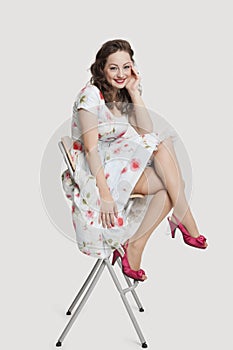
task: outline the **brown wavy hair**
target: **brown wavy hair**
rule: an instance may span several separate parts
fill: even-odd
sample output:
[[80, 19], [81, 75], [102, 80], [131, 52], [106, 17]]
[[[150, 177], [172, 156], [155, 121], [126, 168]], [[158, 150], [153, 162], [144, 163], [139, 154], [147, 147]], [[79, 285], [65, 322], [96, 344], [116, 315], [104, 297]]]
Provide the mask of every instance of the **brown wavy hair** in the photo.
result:
[[[107, 62], [108, 56], [119, 51], [124, 51], [128, 53], [133, 63], [135, 62], [133, 58], [134, 52], [130, 45], [128, 41], [120, 39], [116, 39], [105, 42], [99, 50], [96, 55], [95, 62], [91, 65], [90, 69], [92, 76], [90, 80], [91, 84], [97, 86], [102, 93], [104, 97], [106, 103], [111, 109], [113, 101], [113, 89], [111, 85], [107, 81], [105, 77], [104, 68]], [[126, 88], [118, 89], [118, 94], [116, 99], [117, 105], [116, 103], [117, 108], [125, 112], [125, 108], [129, 111], [129, 106], [133, 104], [130, 96]]]

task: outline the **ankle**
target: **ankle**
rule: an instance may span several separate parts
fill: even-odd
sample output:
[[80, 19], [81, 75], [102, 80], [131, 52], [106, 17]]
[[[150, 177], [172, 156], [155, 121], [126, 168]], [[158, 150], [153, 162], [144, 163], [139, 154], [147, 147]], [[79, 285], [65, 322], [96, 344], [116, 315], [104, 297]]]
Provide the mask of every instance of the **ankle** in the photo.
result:
[[128, 246], [127, 250], [128, 249], [129, 249], [134, 252], [140, 255], [142, 254], [144, 248], [144, 244], [142, 244], [142, 241], [141, 243], [139, 239], [137, 240], [129, 241]]
[[135, 242], [132, 242], [131, 244], [130, 242], [127, 248], [127, 253], [128, 259], [131, 269], [135, 270], [139, 270], [140, 268], [142, 253], [142, 251]]
[[174, 223], [178, 225], [180, 223], [186, 228], [192, 237], [198, 237], [200, 234], [196, 224], [195, 223], [193, 217], [186, 212], [186, 214], [184, 215], [177, 214], [173, 212], [171, 218], [171, 219]]

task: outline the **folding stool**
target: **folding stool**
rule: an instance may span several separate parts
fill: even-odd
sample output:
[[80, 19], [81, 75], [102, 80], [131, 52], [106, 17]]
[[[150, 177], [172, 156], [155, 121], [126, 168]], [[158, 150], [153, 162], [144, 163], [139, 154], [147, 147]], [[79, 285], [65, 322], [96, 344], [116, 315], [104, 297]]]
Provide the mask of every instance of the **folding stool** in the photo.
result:
[[[66, 314], [71, 315], [73, 310], [76, 309], [70, 319], [59, 338], [56, 344], [57, 348], [58, 347], [62, 346], [62, 343], [81, 311], [95, 287], [106, 266], [114, 283], [120, 295], [131, 320], [140, 340], [142, 348], [147, 348], [147, 344], [137, 321], [129, 303], [126, 296], [127, 292], [131, 292], [134, 299], [138, 307], [140, 312], [144, 311], [143, 307], [137, 295], [135, 290], [139, 283], [138, 281], [131, 282], [130, 278], [123, 274], [123, 275], [128, 286], [128, 288], [122, 288], [121, 284], [113, 267], [108, 258], [103, 259], [97, 259], [97, 260], [92, 269], [78, 293], [74, 300], [70, 306]], [[69, 136], [66, 136], [61, 139], [58, 144], [63, 156], [71, 176], [73, 179], [75, 167], [70, 154], [70, 147], [72, 142]], [[133, 203], [133, 198], [140, 197], [144, 196], [140, 194], [132, 194], [126, 206], [126, 216], [130, 210]], [[121, 262], [117, 258], [118, 265], [122, 272]], [[84, 297], [81, 299], [82, 295]]]

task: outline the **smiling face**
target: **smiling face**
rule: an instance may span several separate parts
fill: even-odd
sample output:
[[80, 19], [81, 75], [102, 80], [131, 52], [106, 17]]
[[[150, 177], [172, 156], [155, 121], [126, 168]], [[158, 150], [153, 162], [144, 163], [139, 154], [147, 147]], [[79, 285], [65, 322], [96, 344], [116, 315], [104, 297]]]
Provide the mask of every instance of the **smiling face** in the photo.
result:
[[118, 51], [114, 53], [109, 55], [106, 62], [104, 69], [104, 71], [106, 79], [111, 86], [116, 89], [121, 89], [125, 87], [128, 81], [132, 74], [132, 72], [131, 68], [133, 65], [133, 63], [128, 52], [122, 51]]

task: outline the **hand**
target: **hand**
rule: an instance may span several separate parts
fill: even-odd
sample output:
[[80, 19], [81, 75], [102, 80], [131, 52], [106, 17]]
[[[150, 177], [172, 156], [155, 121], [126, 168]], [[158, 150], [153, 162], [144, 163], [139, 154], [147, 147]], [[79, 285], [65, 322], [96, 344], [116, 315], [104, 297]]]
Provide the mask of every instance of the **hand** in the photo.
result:
[[105, 228], [111, 228], [115, 225], [114, 218], [115, 217], [117, 218], [118, 216], [117, 207], [111, 195], [109, 193], [109, 195], [105, 197], [100, 199], [101, 201], [100, 208], [100, 212], [98, 220], [98, 221], [100, 224], [102, 220], [102, 226]]
[[132, 66], [131, 68], [132, 74], [127, 83], [126, 86], [125, 86], [128, 91], [130, 95], [137, 93], [139, 93], [139, 86], [141, 79], [138, 72], [136, 71], [135, 67]]

